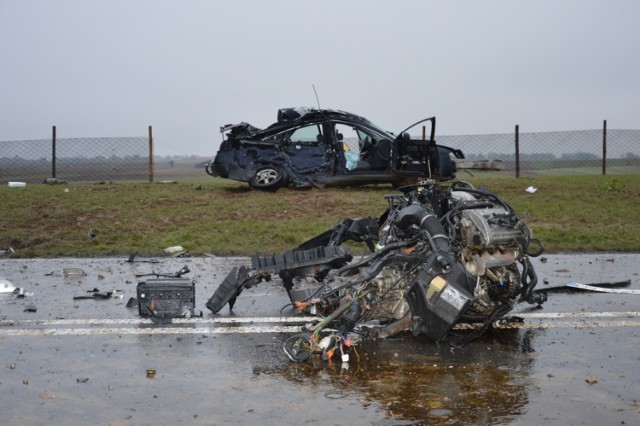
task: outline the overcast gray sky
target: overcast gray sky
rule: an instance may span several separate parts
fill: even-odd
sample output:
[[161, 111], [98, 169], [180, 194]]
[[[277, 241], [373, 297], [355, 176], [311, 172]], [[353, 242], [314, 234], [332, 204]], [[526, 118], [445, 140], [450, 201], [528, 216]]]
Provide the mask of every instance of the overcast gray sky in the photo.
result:
[[49, 138], [54, 124], [60, 137], [146, 136], [149, 124], [153, 126], [157, 155], [214, 155], [220, 142], [219, 126], [244, 121], [263, 128], [274, 122], [279, 107], [317, 106], [312, 84], [316, 86], [322, 108], [340, 109], [364, 116], [395, 133], [420, 119], [435, 115], [438, 119], [438, 135], [509, 133], [518, 123], [522, 132], [597, 129], [606, 118], [609, 128], [640, 129], [640, 1], [549, 0], [526, 1], [401, 1], [353, 0], [299, 1], [269, 0], [199, 1], [119, 0], [0, 0], [0, 141]]

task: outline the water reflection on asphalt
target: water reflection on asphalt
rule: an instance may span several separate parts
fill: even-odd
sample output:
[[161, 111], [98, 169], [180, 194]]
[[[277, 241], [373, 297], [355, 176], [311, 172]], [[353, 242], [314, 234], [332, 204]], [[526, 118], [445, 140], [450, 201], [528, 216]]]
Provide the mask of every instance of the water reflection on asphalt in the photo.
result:
[[[242, 293], [232, 314], [225, 308], [217, 315], [210, 315], [203, 305], [230, 269], [248, 261], [242, 258], [219, 258], [161, 259], [159, 264], [142, 263], [130, 264], [120, 259], [97, 259], [0, 259], [0, 276], [34, 294], [21, 300], [9, 295], [0, 296], [0, 343], [3, 355], [0, 366], [1, 424], [147, 424], [170, 423], [209, 424], [365, 424], [388, 425], [425, 424], [633, 424], [640, 413], [640, 355], [636, 352], [640, 341], [640, 296], [577, 293], [553, 295], [542, 310], [519, 307], [520, 315], [572, 313], [564, 318], [525, 316], [526, 327], [494, 330], [463, 347], [453, 349], [445, 342], [437, 344], [412, 335], [361, 344], [347, 365], [322, 362], [319, 358], [300, 364], [288, 362], [281, 345], [292, 334], [279, 332], [226, 333], [215, 320], [272, 317], [289, 301], [277, 280], [259, 285]], [[187, 263], [196, 282], [197, 310], [203, 310], [203, 319], [160, 326], [140, 321], [136, 309], [126, 308], [127, 299], [135, 294], [136, 274], [178, 270]], [[637, 266], [640, 255], [559, 255], [535, 260], [542, 286], [572, 279], [585, 282], [632, 279], [632, 288], [640, 288]], [[73, 300], [93, 288], [122, 290], [124, 298], [105, 300]], [[64, 268], [81, 268], [86, 274], [64, 277]], [[37, 312], [25, 312], [26, 304], [35, 304]], [[248, 324], [235, 324], [236, 330]]]
[[312, 363], [290, 364], [273, 368], [256, 369], [261, 374], [278, 375], [293, 383], [313, 387], [323, 387], [330, 384], [334, 389], [323, 396], [329, 399], [343, 398], [350, 395], [360, 400], [363, 405], [374, 404], [384, 407], [388, 417], [429, 423], [484, 424], [509, 423], [522, 414], [531, 392], [538, 393], [529, 377], [534, 357], [528, 344], [534, 331], [528, 330], [522, 333], [517, 331], [505, 333], [498, 338], [490, 337], [480, 343], [473, 343], [462, 348], [453, 349], [445, 345], [436, 345], [418, 338], [408, 337], [364, 344], [358, 359], [351, 363], [347, 369], [340, 363], [326, 363], [315, 357]]

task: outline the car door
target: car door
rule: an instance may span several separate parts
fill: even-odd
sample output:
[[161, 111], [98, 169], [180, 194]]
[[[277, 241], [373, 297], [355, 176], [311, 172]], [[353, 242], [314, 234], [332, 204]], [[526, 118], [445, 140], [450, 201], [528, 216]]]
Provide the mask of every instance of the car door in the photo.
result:
[[325, 136], [324, 124], [320, 122], [306, 125], [296, 128], [286, 137], [284, 145], [283, 151], [292, 167], [298, 173], [304, 174], [313, 173], [321, 173], [323, 174], [332, 173], [333, 169], [333, 151], [330, 143]]

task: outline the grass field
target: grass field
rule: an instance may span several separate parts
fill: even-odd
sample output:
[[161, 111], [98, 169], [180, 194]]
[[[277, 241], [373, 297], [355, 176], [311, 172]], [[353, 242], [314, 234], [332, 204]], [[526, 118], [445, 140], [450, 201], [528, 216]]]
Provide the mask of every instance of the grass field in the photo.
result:
[[[275, 253], [288, 249], [330, 228], [344, 218], [379, 216], [387, 206], [383, 195], [397, 192], [388, 185], [302, 190], [284, 188], [274, 193], [251, 190], [246, 184], [208, 177], [203, 169], [195, 169], [192, 164], [176, 162], [173, 166], [156, 164], [155, 182], [47, 185], [29, 185], [25, 188], [0, 187], [0, 249], [14, 248], [18, 257], [125, 255], [134, 252], [146, 255], [161, 255], [166, 247], [180, 245], [195, 254], [210, 253], [218, 255], [249, 255], [256, 252]], [[490, 177], [472, 177], [460, 172], [460, 178], [496, 193], [512, 205], [550, 252], [625, 251], [640, 252], [640, 175], [585, 176]], [[524, 190], [531, 185], [538, 191], [531, 194]]]

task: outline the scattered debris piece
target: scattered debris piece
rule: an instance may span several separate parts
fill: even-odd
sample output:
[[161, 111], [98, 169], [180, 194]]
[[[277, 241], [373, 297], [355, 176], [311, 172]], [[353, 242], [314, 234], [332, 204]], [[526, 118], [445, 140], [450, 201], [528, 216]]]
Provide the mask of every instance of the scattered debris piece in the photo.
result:
[[138, 253], [136, 251], [135, 253], [131, 253], [128, 258], [125, 262], [130, 263], [136, 262], [141, 263], [159, 263], [159, 261], [155, 260], [136, 260], [136, 258], [138, 255]]
[[[15, 286], [13, 290], [11, 293], [15, 295], [16, 297], [20, 299], [33, 296], [33, 292], [26, 292], [24, 288], [15, 288]], [[10, 292], [2, 291], [1, 293], [7, 294]], [[12, 287], [7, 287], [10, 288]]]
[[118, 293], [122, 290], [115, 290], [104, 292], [102, 292], [97, 289], [94, 289], [87, 292], [92, 293], [92, 295], [88, 296], [74, 296], [72, 300], [95, 299], [109, 299], [115, 297], [121, 298], [124, 296]]
[[152, 379], [154, 378], [156, 374], [156, 370], [154, 369], [146, 369], [146, 377]]
[[3, 278], [0, 278], [0, 294], [10, 293], [14, 293], [16, 289], [16, 287], [9, 281]]
[[185, 250], [183, 246], [177, 245], [178, 246], [173, 246], [165, 248], [163, 252], [173, 254], [178, 253], [186, 251]]
[[40, 395], [42, 399], [51, 399], [49, 400], [55, 399], [55, 395], [53, 393], [46, 389], [44, 389], [41, 393]]
[[37, 312], [37, 308], [34, 304], [30, 304], [25, 307], [24, 312]]
[[86, 274], [83, 269], [74, 267], [70, 268], [63, 268], [63, 274], [65, 278], [77, 278], [84, 277]]
[[11, 247], [7, 248], [9, 249], [4, 250], [0, 250], [0, 256], [7, 254], [14, 254], [15, 252], [15, 250]]
[[69, 183], [65, 180], [60, 179], [56, 178], [48, 178], [43, 181], [43, 184], [56, 185], [66, 184]]
[[588, 378], [587, 377], [586, 382], [587, 384], [592, 385], [598, 383], [598, 380], [596, 378], [592, 377]]
[[525, 191], [529, 193], [535, 193], [537, 190], [537, 188], [532, 186], [529, 186]]
[[[605, 288], [592, 285], [583, 284], [574, 282], [569, 282], [566, 286], [577, 289], [598, 292], [610, 293], [621, 294], [640, 294], [640, 289], [627, 289], [609, 288]], [[630, 280], [627, 281], [630, 283]]]
[[171, 278], [181, 277], [181, 276], [190, 272], [190, 271], [187, 265], [184, 265], [181, 269], [173, 273], [161, 273], [155, 272], [144, 274], [136, 274], [135, 276], [139, 278], [139, 277], [150, 276], [162, 277]]
[[140, 282], [137, 286], [137, 295], [139, 315], [165, 319], [170, 318], [188, 318], [194, 316], [195, 300], [195, 282], [189, 278], [171, 277], [159, 277]]
[[[564, 292], [576, 290], [580, 290], [600, 292], [619, 293], [624, 293], [631, 292], [631, 294], [635, 294], [640, 293], [640, 290], [621, 290], [620, 287], [626, 287], [631, 284], [631, 280], [623, 280], [625, 281], [607, 282], [584, 284], [579, 284], [574, 282], [570, 282], [565, 284], [550, 286], [537, 289], [536, 292], [552, 292], [550, 291]], [[544, 283], [548, 285], [548, 281]]]
[[21, 188], [26, 187], [26, 183], [24, 182], [8, 182], [8, 187], [15, 188]]

